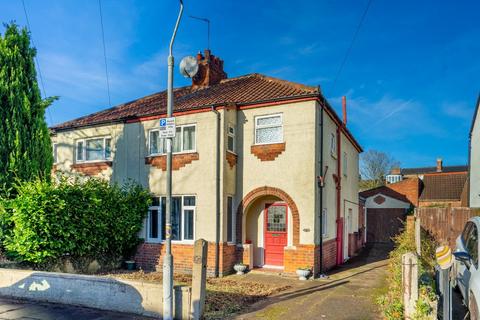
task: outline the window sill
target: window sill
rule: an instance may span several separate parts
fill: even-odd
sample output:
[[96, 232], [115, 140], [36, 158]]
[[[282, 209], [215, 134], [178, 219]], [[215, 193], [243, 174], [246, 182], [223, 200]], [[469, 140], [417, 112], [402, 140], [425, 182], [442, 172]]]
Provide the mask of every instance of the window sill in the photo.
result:
[[263, 146], [270, 145], [285, 144], [285, 141], [278, 141], [280, 142], [275, 142], [259, 143], [255, 143], [251, 146]]
[[109, 168], [112, 167], [113, 162], [111, 161], [107, 161], [103, 160], [105, 161], [86, 162], [76, 163], [71, 165], [71, 169], [75, 171], [80, 172], [86, 175], [93, 176], [91, 175], [96, 175]]
[[[194, 240], [172, 240], [171, 242], [172, 244], [189, 245], [194, 245]], [[145, 242], [143, 243], [150, 244], [161, 244], [163, 245], [167, 242], [165, 240], [159, 241], [149, 240], [145, 240]]]
[[[172, 159], [172, 170], [178, 170], [186, 165], [191, 163], [196, 160], [199, 160], [199, 154], [196, 152], [189, 152], [185, 153], [181, 153], [173, 154]], [[149, 156], [145, 158], [145, 164], [150, 165], [162, 170], [162, 171], [166, 171], [166, 154], [156, 155]]]
[[251, 153], [256, 156], [256, 157], [262, 161], [271, 161], [275, 160], [278, 156], [284, 152], [286, 148], [286, 144], [284, 141], [283, 143], [265, 144], [256, 144], [251, 146]]

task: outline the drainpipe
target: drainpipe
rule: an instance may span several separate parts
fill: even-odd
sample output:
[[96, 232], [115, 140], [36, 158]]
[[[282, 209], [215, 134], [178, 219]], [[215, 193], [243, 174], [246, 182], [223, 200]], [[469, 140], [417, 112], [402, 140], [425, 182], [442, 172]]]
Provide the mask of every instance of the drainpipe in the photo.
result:
[[216, 131], [216, 224], [215, 229], [216, 227], [215, 250], [215, 265], [214, 276], [219, 278], [219, 270], [220, 248], [220, 153], [221, 117], [220, 113], [215, 108], [215, 106], [212, 106], [212, 110], [216, 115], [217, 120]]
[[319, 278], [325, 278], [324, 272], [323, 257], [323, 222], [324, 224], [323, 217], [323, 189], [324, 185], [323, 166], [324, 136], [324, 106], [322, 103], [320, 109], [321, 113], [320, 122], [321, 128], [320, 151], [320, 173], [319, 171], [320, 177], [318, 178], [319, 196], [319, 218], [320, 224], [319, 222], [320, 232], [320, 247], [319, 256], [320, 260], [319, 269]]

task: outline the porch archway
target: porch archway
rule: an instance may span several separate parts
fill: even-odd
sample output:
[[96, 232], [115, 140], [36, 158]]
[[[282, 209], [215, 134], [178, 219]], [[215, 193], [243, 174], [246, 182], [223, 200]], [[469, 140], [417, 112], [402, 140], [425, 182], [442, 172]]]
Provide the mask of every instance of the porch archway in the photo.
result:
[[239, 205], [237, 209], [236, 220], [236, 239], [237, 243], [242, 243], [243, 224], [243, 215], [246, 209], [248, 209], [251, 204], [261, 197], [268, 196], [274, 196], [280, 199], [285, 202], [288, 206], [290, 210], [292, 217], [292, 242], [294, 246], [299, 245], [299, 238], [300, 234], [299, 223], [300, 222], [298, 209], [294, 201], [287, 193], [280, 189], [274, 187], [264, 186], [255, 189], [249, 192], [242, 200]]

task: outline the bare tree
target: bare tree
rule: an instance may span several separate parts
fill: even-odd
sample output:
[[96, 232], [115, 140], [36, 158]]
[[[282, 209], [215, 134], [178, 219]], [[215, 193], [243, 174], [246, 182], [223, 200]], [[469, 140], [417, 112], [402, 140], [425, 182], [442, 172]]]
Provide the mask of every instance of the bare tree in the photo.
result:
[[392, 157], [386, 153], [375, 150], [369, 150], [361, 155], [361, 159], [360, 168], [362, 181], [361, 184], [361, 189], [368, 189], [380, 186], [385, 184], [385, 176], [390, 173], [392, 168], [399, 167], [400, 163]]

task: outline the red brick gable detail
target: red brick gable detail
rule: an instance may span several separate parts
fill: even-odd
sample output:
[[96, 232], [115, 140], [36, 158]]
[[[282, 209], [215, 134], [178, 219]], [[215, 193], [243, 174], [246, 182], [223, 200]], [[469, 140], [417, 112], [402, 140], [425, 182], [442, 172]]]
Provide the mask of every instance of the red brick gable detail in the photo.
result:
[[[178, 170], [186, 165], [191, 163], [196, 160], [199, 160], [199, 154], [195, 152], [196, 153], [174, 154], [172, 158], [172, 170]], [[166, 155], [161, 155], [157, 156], [151, 156], [145, 158], [145, 164], [154, 166], [163, 171], [166, 171]]]
[[[292, 215], [293, 237], [293, 245], [298, 245], [299, 243], [300, 231], [299, 227], [300, 223], [299, 212], [297, 207], [295, 203], [291, 197], [287, 193], [280, 189], [272, 187], [264, 186], [255, 189], [249, 192], [243, 199], [239, 205], [237, 211], [237, 221], [241, 222], [243, 221], [242, 217], [245, 209], [249, 209], [248, 208], [251, 204], [260, 197], [265, 196], [273, 196], [277, 197], [283, 201], [287, 203]], [[242, 223], [236, 223], [236, 230], [237, 242], [242, 242]]]
[[286, 143], [275, 143], [277, 144], [256, 145], [252, 145], [251, 148], [251, 153], [255, 155], [256, 157], [262, 161], [272, 161], [276, 159], [280, 154], [284, 152], [286, 147]]
[[[77, 172], [79, 172], [89, 176], [93, 176], [98, 174], [112, 166], [112, 161], [101, 161], [103, 162], [83, 163], [79, 163], [73, 164], [71, 165], [71, 169]], [[55, 169], [56, 171], [56, 166]]]
[[231, 152], [227, 151], [226, 154], [226, 159], [230, 167], [231, 168], [232, 168], [236, 165], [237, 161], [237, 155]]
[[419, 197], [420, 193], [420, 179], [416, 177], [414, 178], [409, 178], [399, 182], [391, 184], [387, 184], [387, 187], [401, 194], [405, 195], [410, 202], [415, 206], [418, 206]]
[[385, 202], [386, 199], [383, 196], [379, 195], [377, 196], [373, 199], [375, 203], [379, 204], [379, 205]]

